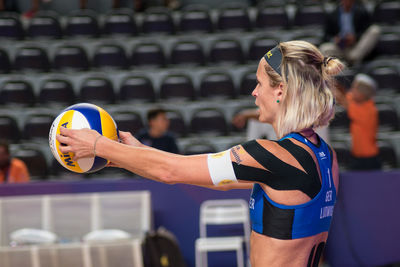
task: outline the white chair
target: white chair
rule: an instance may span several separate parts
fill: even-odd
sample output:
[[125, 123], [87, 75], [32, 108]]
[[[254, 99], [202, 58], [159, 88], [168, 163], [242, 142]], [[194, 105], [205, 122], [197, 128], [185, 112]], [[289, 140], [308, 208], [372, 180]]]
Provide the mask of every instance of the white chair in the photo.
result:
[[[247, 202], [241, 199], [228, 199], [226, 200], [208, 200], [202, 203], [200, 207], [200, 221], [199, 225], [200, 231], [200, 238], [197, 239], [195, 244], [196, 256], [196, 267], [203, 267], [208, 266], [207, 253], [209, 252], [224, 251], [236, 251], [237, 259], [237, 265], [240, 267], [244, 267], [244, 259], [243, 242], [249, 256], [250, 221], [249, 223], [249, 211]], [[207, 225], [228, 225], [230, 224], [243, 224], [243, 236], [237, 236], [211, 237], [207, 236]]]

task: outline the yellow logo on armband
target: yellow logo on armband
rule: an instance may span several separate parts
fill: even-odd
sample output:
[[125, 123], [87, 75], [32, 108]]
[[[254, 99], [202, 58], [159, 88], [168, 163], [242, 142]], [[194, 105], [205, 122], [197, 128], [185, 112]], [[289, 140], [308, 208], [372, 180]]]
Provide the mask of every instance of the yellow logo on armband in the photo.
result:
[[225, 156], [223, 155], [227, 152], [225, 151], [217, 153], [214, 154], [211, 154], [211, 157], [214, 158], [221, 158], [223, 156]]
[[229, 184], [233, 182], [232, 180], [225, 179], [223, 180], [222, 181], [218, 183], [218, 185], [222, 185]]

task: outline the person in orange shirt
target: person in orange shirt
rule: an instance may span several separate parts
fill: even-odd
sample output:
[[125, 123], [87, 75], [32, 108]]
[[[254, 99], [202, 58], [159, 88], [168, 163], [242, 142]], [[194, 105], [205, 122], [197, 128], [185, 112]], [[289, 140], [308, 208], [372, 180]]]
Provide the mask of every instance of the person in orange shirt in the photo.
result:
[[364, 170], [381, 169], [381, 163], [379, 157], [379, 150], [376, 138], [379, 123], [377, 110], [373, 98], [377, 88], [376, 82], [369, 76], [365, 74], [357, 74], [352, 83], [351, 88], [347, 94], [346, 92], [344, 105], [347, 110], [347, 113], [350, 120], [350, 130], [352, 141], [351, 153], [353, 157], [353, 160], [351, 168], [357, 170]]
[[0, 183], [16, 183], [29, 182], [30, 178], [28, 170], [24, 162], [16, 158], [11, 158], [10, 156], [8, 143], [0, 140]]

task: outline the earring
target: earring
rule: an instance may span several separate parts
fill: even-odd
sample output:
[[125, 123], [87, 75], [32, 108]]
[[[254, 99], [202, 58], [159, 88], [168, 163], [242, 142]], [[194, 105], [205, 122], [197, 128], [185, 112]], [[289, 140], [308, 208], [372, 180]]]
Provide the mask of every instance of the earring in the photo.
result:
[[280, 100], [275, 101], [278, 103], [280, 103]]

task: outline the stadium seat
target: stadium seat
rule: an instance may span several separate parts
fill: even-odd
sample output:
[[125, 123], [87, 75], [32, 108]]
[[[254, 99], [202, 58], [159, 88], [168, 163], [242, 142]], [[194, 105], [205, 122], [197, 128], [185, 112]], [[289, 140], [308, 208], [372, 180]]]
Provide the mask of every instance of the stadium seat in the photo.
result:
[[17, 143], [19, 141], [20, 137], [20, 133], [18, 125], [16, 120], [14, 117], [7, 115], [0, 115], [0, 139], [4, 139], [8, 141], [13, 143]]
[[47, 114], [39, 113], [41, 114], [32, 114], [27, 116], [23, 129], [23, 138], [29, 140], [39, 140], [43, 141], [48, 140], [49, 136], [49, 131], [53, 122], [55, 118], [54, 116]]
[[399, 128], [399, 119], [395, 108], [390, 105], [386, 104], [378, 104], [377, 107], [379, 118], [379, 131], [397, 131]]
[[66, 44], [56, 48], [53, 64], [54, 69], [61, 71], [85, 71], [89, 69], [89, 62], [88, 57], [85, 51], [82, 47], [75, 45], [70, 45]]
[[84, 102], [88, 102], [96, 104], [110, 104], [114, 103], [115, 98], [113, 86], [110, 80], [106, 78], [102, 77], [93, 76], [85, 79], [82, 83], [80, 89], [80, 101]]
[[35, 101], [35, 97], [32, 86], [28, 81], [18, 80], [9, 80], [4, 83], [0, 91], [0, 104], [7, 105], [13, 105], [30, 106], [34, 105]]
[[391, 32], [387, 33], [383, 33], [380, 37], [376, 47], [376, 53], [379, 55], [399, 55], [400, 53], [400, 39], [399, 32]]
[[393, 169], [397, 168], [397, 157], [395, 149], [389, 142], [381, 141], [378, 142], [380, 161], [381, 159], [383, 169]]
[[234, 4], [228, 3], [230, 4], [224, 5], [219, 9], [218, 20], [218, 26], [219, 30], [224, 31], [247, 31], [251, 29], [251, 24], [249, 16], [247, 11], [247, 7], [240, 5]]
[[26, 72], [46, 72], [50, 70], [50, 65], [48, 57], [45, 50], [43, 48], [31, 46], [20, 47], [17, 51], [14, 62], [14, 69], [19, 71]]
[[148, 34], [171, 34], [175, 32], [173, 20], [171, 15], [168, 9], [160, 7], [154, 7], [146, 10], [143, 20], [142, 25], [142, 29], [143, 33]]
[[30, 174], [31, 180], [41, 180], [46, 178], [48, 173], [48, 168], [45, 156], [41, 150], [33, 148], [24, 148], [22, 147], [19, 149], [14, 153], [13, 152], [13, 157], [15, 157], [21, 160], [26, 164]]
[[194, 111], [191, 120], [190, 125], [190, 129], [192, 134], [200, 135], [213, 136], [225, 136], [228, 134], [228, 130], [226, 121], [224, 115], [221, 110], [213, 108], [201, 108]]
[[210, 61], [214, 63], [224, 64], [228, 65], [237, 64], [243, 64], [245, 60], [244, 54], [241, 46], [239, 42], [235, 40], [231, 39], [220, 39], [222, 40], [217, 40], [212, 44], [210, 52]]
[[18, 14], [10, 13], [4, 13], [0, 14], [0, 39], [21, 40], [24, 38], [24, 30]]
[[289, 26], [289, 18], [284, 6], [271, 6], [267, 4], [263, 5], [262, 5], [257, 9], [256, 22], [256, 27], [259, 28], [263, 29], [272, 27], [275, 28], [288, 28]]
[[348, 144], [340, 142], [341, 143], [333, 143], [331, 144], [336, 153], [337, 157], [337, 160], [341, 170], [346, 170], [350, 169], [352, 162], [352, 157], [350, 152], [350, 148]]
[[394, 24], [400, 22], [400, 2], [396, 1], [379, 1], [375, 7], [374, 9], [373, 16], [372, 16], [375, 22], [387, 24]]
[[200, 95], [201, 97], [210, 99], [215, 98], [234, 98], [236, 94], [234, 85], [232, 79], [229, 74], [221, 72], [211, 72], [204, 75], [201, 80], [200, 91]]
[[119, 98], [121, 102], [154, 102], [156, 97], [155, 96], [155, 92], [151, 81], [148, 77], [144, 76], [134, 75], [136, 76], [130, 76], [124, 79], [121, 84], [119, 94]]
[[117, 125], [119, 130], [126, 131], [132, 133], [133, 135], [137, 133], [138, 131], [144, 127], [144, 125], [141, 116], [137, 113], [133, 111], [117, 111], [112, 113], [113, 118]]
[[203, 50], [201, 46], [198, 42], [192, 41], [180, 41], [175, 43], [172, 49], [171, 56], [171, 64], [178, 65], [183, 65], [194, 66], [205, 65], [205, 56]]
[[85, 51], [81, 46], [74, 45], [70, 45], [66, 44], [68, 45], [63, 45], [57, 48], [55, 52], [53, 64], [54, 69], [58, 70], [67, 71], [85, 71], [89, 69], [89, 60], [87, 55]]
[[40, 88], [39, 99], [38, 98], [39, 103], [46, 105], [51, 104], [69, 105], [75, 103], [75, 94], [71, 83], [67, 80], [62, 78], [57, 78], [55, 77], [47, 79], [42, 83]]
[[241, 83], [239, 93], [242, 96], [250, 96], [257, 84], [256, 72], [255, 70], [253, 71], [246, 72], [245, 75], [244, 73], [241, 79]]
[[254, 61], [258, 61], [271, 49], [277, 45], [277, 41], [268, 37], [255, 37], [251, 42], [250, 46], [249, 51], [248, 59]]
[[99, 33], [98, 21], [97, 20], [96, 13], [90, 10], [78, 10], [73, 12], [67, 17], [66, 30], [66, 34], [71, 37], [86, 37], [93, 38], [98, 37]]
[[195, 90], [191, 79], [189, 76], [182, 74], [168, 74], [163, 80], [161, 84], [160, 91], [160, 98], [163, 99], [177, 101], [182, 101], [182, 100], [186, 101], [195, 100]]
[[30, 19], [29, 24], [27, 30], [27, 34], [30, 38], [39, 39], [57, 39], [61, 38], [63, 34], [62, 32], [62, 28], [56, 13], [49, 11], [39, 11], [34, 17]]
[[202, 142], [204, 143], [191, 143], [186, 145], [183, 149], [183, 154], [186, 155], [206, 154], [211, 153], [216, 153], [217, 151], [217, 149], [212, 144]]
[[4, 74], [9, 73], [11, 69], [11, 65], [10, 60], [8, 54], [5, 50], [1, 49], [0, 50], [0, 74]]
[[337, 84], [347, 90], [350, 88], [356, 74], [356, 71], [352, 69], [348, 68], [345, 68], [341, 73], [334, 77], [337, 83]]
[[169, 129], [176, 137], [185, 137], [187, 134], [187, 129], [185, 121], [182, 115], [179, 111], [170, 109], [169, 111], [168, 109], [166, 115], [170, 122]]
[[322, 6], [320, 5], [313, 5], [311, 6], [303, 6], [296, 9], [294, 20], [294, 26], [299, 26], [301, 27], [314, 25], [317, 26], [323, 26], [324, 20], [326, 16], [326, 14]]
[[371, 70], [368, 74], [372, 76], [376, 81], [378, 84], [378, 90], [380, 90], [388, 88], [396, 88], [400, 90], [400, 74], [396, 67], [394, 66], [380, 66], [382, 67], [377, 67]]
[[105, 35], [118, 36], [134, 36], [138, 34], [138, 31], [136, 23], [131, 11], [127, 10], [117, 9], [119, 10], [114, 10], [105, 16], [103, 28], [103, 32]]
[[132, 67], [142, 66], [153, 67], [162, 67], [165, 65], [166, 61], [165, 56], [163, 50], [159, 44], [155, 43], [141, 43], [134, 47], [131, 59], [131, 63]]
[[329, 127], [330, 131], [340, 133], [340, 134], [344, 133], [349, 132], [349, 127], [350, 121], [348, 117], [347, 112], [347, 111], [341, 108], [336, 111], [334, 119], [331, 121]]
[[114, 69], [127, 69], [129, 66], [129, 61], [126, 55], [125, 50], [121, 46], [114, 44], [100, 44], [96, 49], [94, 55], [93, 62], [93, 66], [97, 68], [105, 70]]
[[209, 14], [207, 6], [197, 5], [188, 6], [181, 11], [180, 24], [180, 31], [187, 33], [208, 33], [213, 31], [213, 24]]

